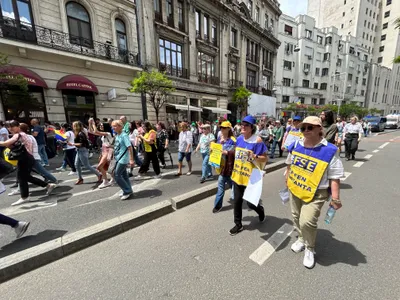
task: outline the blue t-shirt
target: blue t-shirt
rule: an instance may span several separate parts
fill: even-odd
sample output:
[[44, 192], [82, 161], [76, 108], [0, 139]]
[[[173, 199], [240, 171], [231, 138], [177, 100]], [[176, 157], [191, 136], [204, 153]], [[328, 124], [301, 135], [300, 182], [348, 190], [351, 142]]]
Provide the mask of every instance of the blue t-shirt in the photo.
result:
[[128, 164], [129, 162], [129, 150], [126, 149], [131, 146], [131, 143], [128, 136], [125, 132], [122, 132], [122, 133], [115, 136], [114, 152], [114, 156], [116, 161], [121, 164]]
[[36, 136], [35, 137], [36, 140], [38, 145], [44, 145], [46, 144], [45, 139], [45, 135], [44, 131], [41, 126], [38, 125], [34, 126], [32, 131], [33, 133], [36, 132], [39, 134]]
[[256, 134], [253, 134], [249, 139], [245, 140], [243, 136], [244, 135], [242, 135], [237, 138], [236, 147], [243, 148], [251, 151], [256, 155], [262, 155], [267, 152], [267, 148], [265, 144], [262, 142], [257, 142], [257, 138], [258, 138]]

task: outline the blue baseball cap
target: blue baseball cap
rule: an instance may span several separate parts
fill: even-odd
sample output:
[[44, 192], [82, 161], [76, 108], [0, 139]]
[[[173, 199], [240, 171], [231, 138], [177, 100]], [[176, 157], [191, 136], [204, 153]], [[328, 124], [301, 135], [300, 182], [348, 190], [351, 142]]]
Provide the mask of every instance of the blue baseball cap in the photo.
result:
[[242, 122], [246, 122], [250, 124], [254, 125], [256, 124], [256, 120], [253, 116], [249, 115], [242, 119]]
[[293, 121], [301, 121], [302, 120], [301, 116], [294, 116], [293, 119]]

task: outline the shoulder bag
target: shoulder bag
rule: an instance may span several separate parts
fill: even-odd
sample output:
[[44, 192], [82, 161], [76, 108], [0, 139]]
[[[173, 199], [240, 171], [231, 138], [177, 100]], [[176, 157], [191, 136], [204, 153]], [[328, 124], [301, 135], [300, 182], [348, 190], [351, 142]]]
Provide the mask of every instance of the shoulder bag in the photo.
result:
[[114, 174], [116, 166], [118, 163], [122, 158], [125, 154], [127, 152], [128, 148], [125, 149], [125, 150], [118, 160], [115, 160], [115, 155], [114, 158], [110, 161], [109, 165], [108, 170], [107, 172], [112, 175]]
[[8, 156], [9, 160], [20, 160], [25, 157], [26, 157], [27, 153], [28, 153], [24, 144], [20, 139], [20, 134], [18, 134], [18, 140], [14, 143], [12, 148], [11, 148], [9, 153]]

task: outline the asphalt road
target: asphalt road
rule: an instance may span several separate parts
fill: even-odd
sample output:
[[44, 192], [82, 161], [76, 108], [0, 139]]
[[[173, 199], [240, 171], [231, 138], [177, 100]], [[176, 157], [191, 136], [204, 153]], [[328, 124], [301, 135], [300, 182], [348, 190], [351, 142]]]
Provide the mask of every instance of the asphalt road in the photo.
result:
[[[16, 219], [30, 221], [31, 225], [26, 235], [21, 239], [15, 240], [15, 234], [6, 226], [0, 226], [0, 258], [37, 245], [73, 232], [137, 210], [156, 203], [210, 184], [216, 180], [207, 181], [203, 184], [199, 183], [201, 175], [201, 154], [193, 154], [193, 172], [191, 176], [184, 175], [178, 178], [174, 176], [177, 170], [177, 154], [173, 153], [174, 166], [167, 160], [167, 169], [162, 170], [162, 179], [152, 179], [154, 174], [151, 167], [147, 177], [140, 181], [135, 181], [131, 177], [134, 193], [130, 200], [122, 201], [117, 197], [120, 190], [118, 186], [111, 187], [99, 190], [95, 175], [85, 172], [84, 176], [85, 180], [83, 185], [75, 186], [76, 176], [67, 176], [68, 172], [53, 172], [57, 179], [61, 180], [60, 186], [54, 190], [53, 195], [47, 196], [42, 188], [32, 186], [30, 191], [32, 202], [18, 206], [11, 206], [11, 204], [19, 199], [20, 195], [7, 196], [11, 189], [10, 188], [0, 196], [0, 212]], [[54, 169], [61, 165], [61, 158], [56, 158], [51, 161], [50, 169]], [[14, 177], [5, 179], [5, 185], [10, 186], [14, 181]], [[91, 162], [95, 165], [97, 159], [93, 158]], [[183, 170], [185, 174], [188, 170], [186, 165]], [[280, 159], [276, 158], [270, 162], [275, 162]], [[137, 175], [137, 168], [133, 174]]]
[[399, 299], [400, 289], [400, 263], [397, 258], [400, 235], [398, 167], [400, 160], [400, 133], [396, 132], [363, 140], [355, 161], [344, 162], [347, 177], [341, 184], [341, 196], [344, 206], [336, 215], [331, 225], [326, 225], [320, 219], [317, 243], [317, 266], [311, 271], [302, 266], [303, 255], [290, 252], [290, 245], [295, 239], [294, 233], [287, 239], [260, 265], [250, 259], [258, 248], [281, 234], [291, 223], [290, 208], [280, 203], [278, 191], [284, 187], [282, 170], [267, 174], [264, 179], [263, 201], [268, 215], [266, 223], [260, 224], [254, 211], [243, 210], [245, 230], [232, 238], [227, 232], [233, 225], [232, 205], [225, 201], [223, 211], [216, 215], [211, 213], [214, 197], [204, 200], [106, 241], [2, 284], [0, 288], [1, 299], [219, 299]]

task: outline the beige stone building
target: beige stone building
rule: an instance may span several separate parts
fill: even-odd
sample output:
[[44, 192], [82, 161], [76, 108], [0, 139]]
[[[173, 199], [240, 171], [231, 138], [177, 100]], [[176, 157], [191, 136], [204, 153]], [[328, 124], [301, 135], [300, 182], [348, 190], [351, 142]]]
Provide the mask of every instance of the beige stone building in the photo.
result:
[[[227, 114], [231, 120], [236, 120], [236, 107], [230, 102], [232, 91], [240, 85], [244, 85], [254, 93], [271, 95], [277, 50], [280, 44], [277, 38], [277, 32], [274, 27], [281, 13], [278, 2], [270, 0], [249, 1], [203, 0], [154, 0], [152, 1], [141, 1], [143, 40], [145, 52], [143, 63], [149, 68], [156, 68], [167, 73], [176, 85], [176, 91], [170, 98], [160, 118], [170, 121], [189, 119], [189, 120], [215, 120], [218, 116]], [[149, 106], [149, 119], [154, 119], [154, 113]]]
[[140, 95], [135, 95], [128, 92], [129, 81], [138, 73], [140, 64], [137, 25], [136, 6], [134, 0], [80, 0], [76, 1], [62, 0], [2, 0], [0, 4], [1, 8], [0, 29], [0, 51], [8, 56], [10, 64], [3, 72], [13, 76], [21, 73], [28, 81], [30, 91], [35, 99], [26, 103], [11, 100], [12, 90], [0, 90], [0, 119], [17, 119], [25, 121], [33, 117], [58, 122], [81, 120], [85, 121], [89, 117], [116, 117], [122, 114], [126, 115], [131, 119], [142, 119], [142, 104]]

